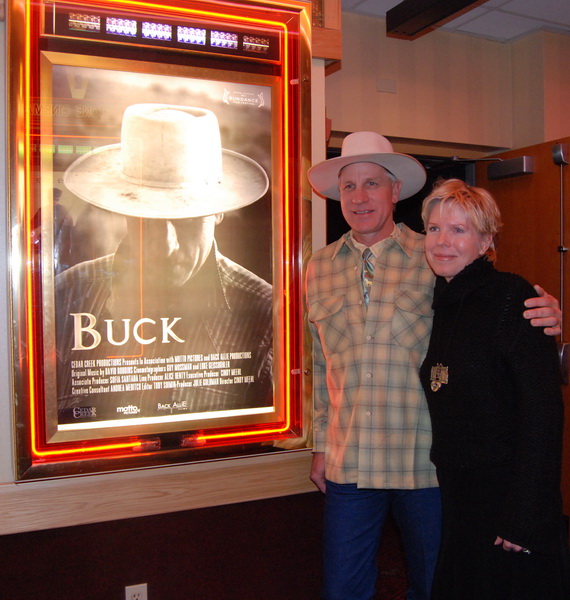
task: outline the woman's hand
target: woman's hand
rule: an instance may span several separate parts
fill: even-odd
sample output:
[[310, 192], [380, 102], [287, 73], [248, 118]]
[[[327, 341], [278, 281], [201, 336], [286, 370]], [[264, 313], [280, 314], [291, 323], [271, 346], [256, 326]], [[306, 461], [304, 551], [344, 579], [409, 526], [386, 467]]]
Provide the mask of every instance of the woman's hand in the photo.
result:
[[502, 545], [503, 549], [508, 552], [512, 551], [517, 553], [522, 551], [527, 554], [531, 554], [529, 550], [519, 545], [510, 542], [504, 539], [499, 536], [498, 535], [493, 545]]

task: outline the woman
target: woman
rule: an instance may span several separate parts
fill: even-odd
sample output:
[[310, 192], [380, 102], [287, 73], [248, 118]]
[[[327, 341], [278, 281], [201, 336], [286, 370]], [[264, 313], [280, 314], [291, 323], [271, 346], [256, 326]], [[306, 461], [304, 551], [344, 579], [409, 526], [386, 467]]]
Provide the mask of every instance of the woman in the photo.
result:
[[434, 300], [434, 323], [428, 352], [421, 368], [421, 380], [427, 396], [433, 428], [431, 460], [435, 464], [442, 493], [443, 511], [442, 542], [432, 596], [433, 600], [505, 600], [509, 599], [566, 600], [570, 598], [567, 545], [562, 520], [560, 481], [563, 411], [558, 354], [555, 342], [522, 318], [523, 301], [534, 293], [532, 286], [519, 276], [494, 270], [495, 237], [500, 227], [500, 212], [490, 193], [457, 180], [448, 180], [439, 185], [424, 201], [422, 215], [426, 231], [426, 256], [437, 277]]

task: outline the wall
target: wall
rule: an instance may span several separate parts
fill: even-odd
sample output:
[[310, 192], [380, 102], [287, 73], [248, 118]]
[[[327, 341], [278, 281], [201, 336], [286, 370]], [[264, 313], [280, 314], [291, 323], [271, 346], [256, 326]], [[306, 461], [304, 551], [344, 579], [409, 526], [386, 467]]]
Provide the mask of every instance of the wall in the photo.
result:
[[[449, 143], [498, 147], [510, 147], [512, 140], [509, 124], [512, 119], [511, 105], [504, 100], [511, 97], [510, 68], [510, 52], [508, 46], [471, 37], [435, 32], [411, 42], [385, 37], [385, 20], [343, 13], [343, 52], [342, 69], [327, 77], [326, 106], [334, 130], [347, 132], [363, 129], [379, 131], [388, 136]], [[392, 91], [378, 91], [379, 80], [382, 88]]]
[[[544, 56], [544, 84], [545, 105], [544, 109], [545, 131], [544, 140], [548, 141], [564, 136], [570, 135], [570, 76], [568, 66], [570, 55], [570, 36], [551, 34], [543, 34], [545, 51]], [[516, 147], [520, 147], [518, 143]]]
[[545, 100], [543, 91], [544, 37], [541, 33], [518, 41], [513, 44], [513, 67], [512, 71], [513, 85], [513, 113], [513, 122], [517, 124], [513, 138], [513, 147], [523, 147], [545, 139], [544, 117], [545, 111]]
[[327, 115], [332, 119], [332, 130], [343, 132], [372, 129], [390, 137], [429, 143], [433, 147], [442, 146], [477, 150], [479, 154], [546, 141], [570, 133], [570, 73], [567, 66], [570, 55], [570, 36], [550, 33], [539, 33], [508, 44], [439, 31], [433, 32], [414, 41], [386, 38], [384, 20], [343, 13], [343, 68], [327, 77], [326, 94]]
[[570, 36], [552, 33], [539, 32], [512, 43], [513, 117], [513, 147], [518, 148], [570, 135], [570, 112], [568, 108], [570, 101], [570, 77], [568, 71], [568, 62], [570, 55]]
[[0, 537], [0, 596], [7, 600], [80, 600], [125, 600], [124, 586], [147, 583], [149, 600], [311, 600], [317, 598], [320, 584], [320, 553], [322, 494], [314, 493], [226, 506], [67, 528], [47, 530]]

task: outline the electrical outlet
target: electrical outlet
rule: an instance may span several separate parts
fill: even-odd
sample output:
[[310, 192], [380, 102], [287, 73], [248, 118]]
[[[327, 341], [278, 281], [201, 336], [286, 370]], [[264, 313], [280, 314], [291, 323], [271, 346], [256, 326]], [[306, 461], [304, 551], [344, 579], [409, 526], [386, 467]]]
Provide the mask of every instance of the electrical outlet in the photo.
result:
[[144, 583], [134, 585], [125, 587], [125, 600], [148, 600], [147, 589], [147, 585], [148, 584]]

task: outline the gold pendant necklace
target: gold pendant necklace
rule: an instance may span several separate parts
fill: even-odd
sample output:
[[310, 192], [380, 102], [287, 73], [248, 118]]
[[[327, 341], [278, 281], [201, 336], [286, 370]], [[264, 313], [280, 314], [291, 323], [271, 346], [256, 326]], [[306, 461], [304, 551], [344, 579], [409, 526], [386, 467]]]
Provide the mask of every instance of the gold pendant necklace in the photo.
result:
[[443, 384], [448, 384], [448, 367], [444, 366], [440, 363], [437, 363], [437, 365], [431, 368], [431, 375], [430, 379], [431, 383], [431, 389], [433, 392], [437, 392]]

